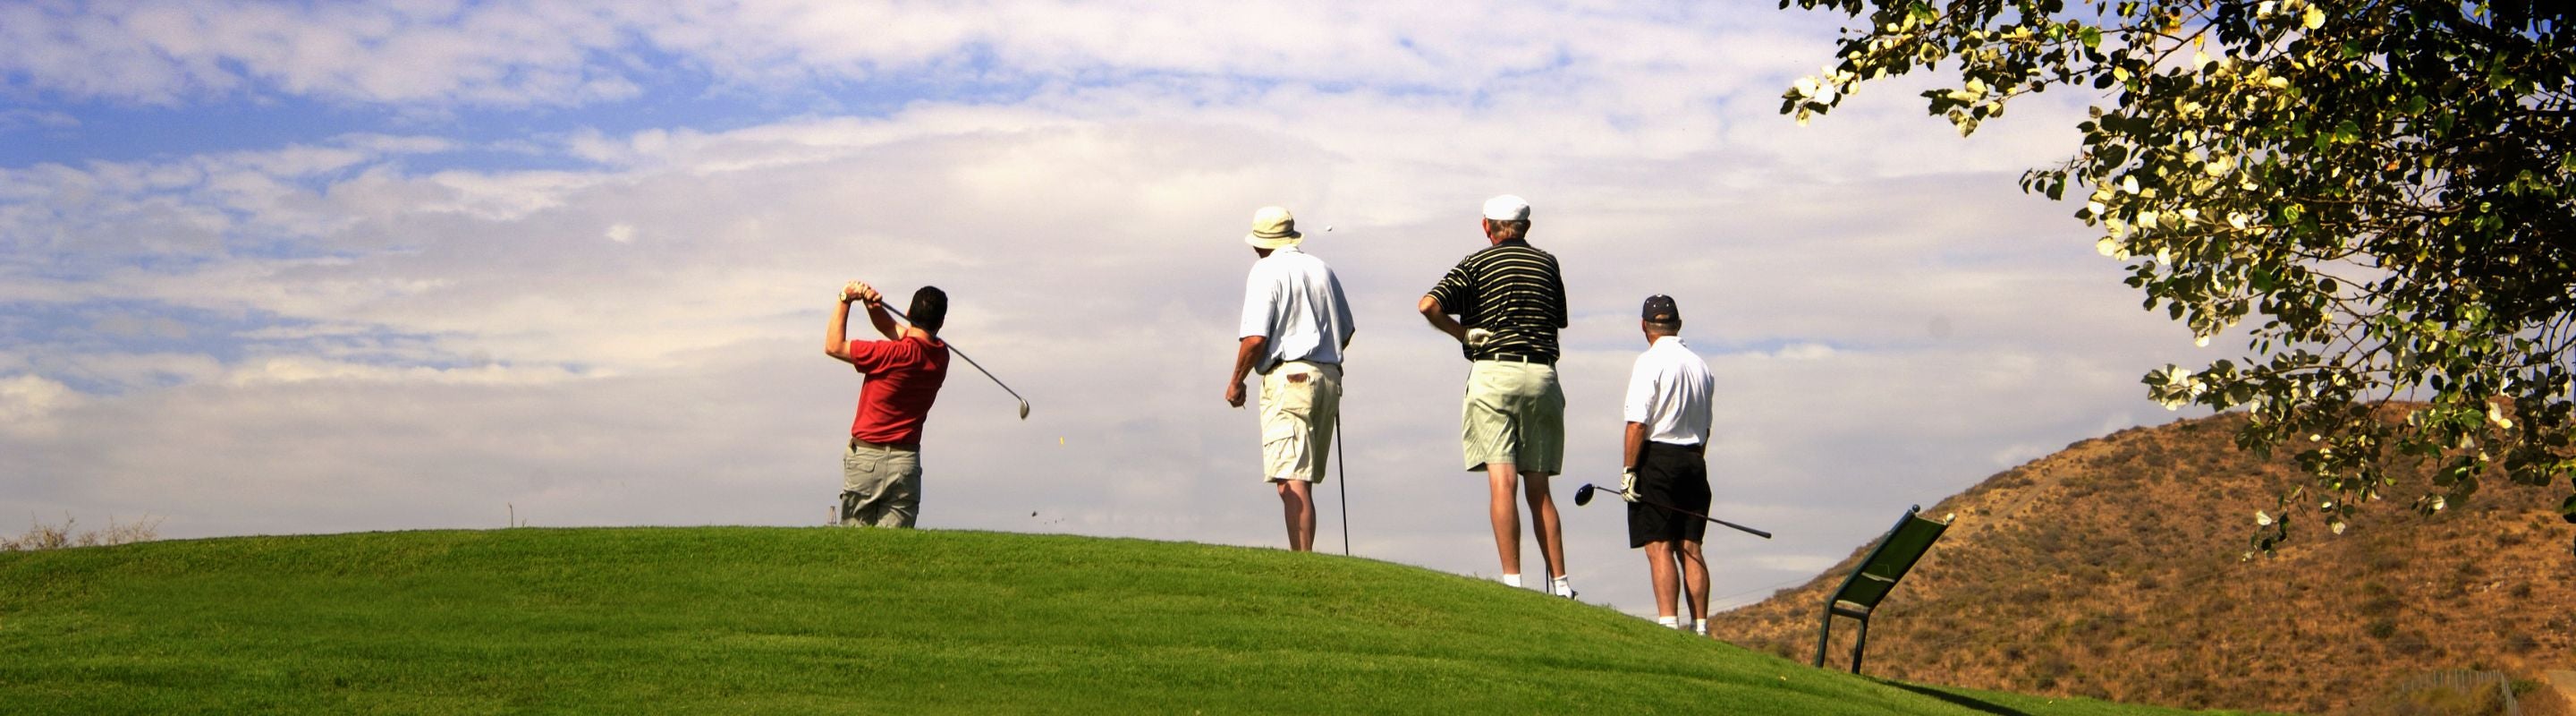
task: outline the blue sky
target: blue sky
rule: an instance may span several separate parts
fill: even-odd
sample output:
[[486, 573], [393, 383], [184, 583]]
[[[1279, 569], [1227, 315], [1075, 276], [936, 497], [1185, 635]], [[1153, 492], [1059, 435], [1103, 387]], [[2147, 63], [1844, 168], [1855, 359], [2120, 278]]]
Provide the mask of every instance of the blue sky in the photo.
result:
[[[817, 524], [838, 487], [834, 456], [858, 383], [815, 349], [833, 288], [854, 277], [900, 292], [936, 283], [957, 299], [948, 335], [1032, 401], [1032, 417], [975, 375], [950, 381], [927, 437], [925, 525], [1278, 545], [1276, 501], [1257, 477], [1254, 417], [1220, 400], [1248, 251], [1237, 242], [1255, 207], [1285, 204], [1319, 232], [1306, 248], [1335, 266], [1358, 305], [1345, 410], [1351, 531], [1359, 554], [1483, 577], [1496, 573], [1478, 478], [1456, 470], [1456, 395], [1467, 366], [1409, 308], [1455, 259], [1478, 246], [1474, 209], [1489, 195], [1515, 192], [1535, 204], [1533, 240], [1566, 264], [1576, 323], [1565, 335], [1571, 465], [1559, 491], [1616, 476], [1617, 390], [1640, 343], [1631, 316], [1644, 294], [1674, 294], [1692, 320], [1684, 334], [1721, 376], [1713, 513], [1781, 533], [1773, 543], [1712, 542], [1720, 595], [1736, 604], [1810, 577], [1901, 511], [2083, 438], [2172, 416], [2145, 399], [2137, 377], [2168, 362], [2202, 360], [2187, 331], [2142, 312], [2069, 207], [2018, 193], [2017, 173], [2071, 151], [2084, 96], [2035, 98], [1967, 140], [1921, 112], [1918, 81], [1880, 85], [1807, 128], [1776, 114], [1779, 92], [1830, 58], [1833, 20], [1747, 4], [1496, 4], [1463, 22], [1452, 3], [1312, 3], [455, 3], [33, 2], [0, 9], [0, 518], [158, 521], [167, 537], [499, 526], [509, 514], [539, 525]], [[1645, 577], [1612, 509], [1566, 505], [1573, 572], [1588, 601], [1646, 611]]]

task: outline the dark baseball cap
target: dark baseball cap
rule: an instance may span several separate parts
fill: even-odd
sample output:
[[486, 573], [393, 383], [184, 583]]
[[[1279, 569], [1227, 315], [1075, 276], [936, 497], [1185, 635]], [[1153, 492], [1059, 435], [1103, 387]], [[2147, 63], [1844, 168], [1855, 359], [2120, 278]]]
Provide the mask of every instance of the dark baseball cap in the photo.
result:
[[1674, 299], [1667, 295], [1657, 294], [1649, 297], [1644, 301], [1642, 313], [1643, 320], [1660, 323], [1680, 321], [1680, 315]]

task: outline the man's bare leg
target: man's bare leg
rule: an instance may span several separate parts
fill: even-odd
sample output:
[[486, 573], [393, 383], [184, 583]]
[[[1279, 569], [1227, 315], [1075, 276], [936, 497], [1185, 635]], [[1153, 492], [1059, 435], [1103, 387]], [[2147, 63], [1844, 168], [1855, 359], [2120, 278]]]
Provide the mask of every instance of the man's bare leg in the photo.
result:
[[1525, 479], [1523, 486], [1532, 516], [1535, 531], [1551, 578], [1563, 578], [1567, 575], [1558, 513], [1553, 502], [1549, 484], [1551, 473], [1530, 472], [1522, 474]]
[[1311, 497], [1311, 483], [1294, 479], [1274, 481], [1283, 504], [1283, 513], [1291, 551], [1312, 552], [1316, 518]]
[[1676, 616], [1676, 605], [1679, 588], [1676, 573], [1672, 543], [1663, 541], [1652, 541], [1643, 546], [1650, 565], [1650, 578], [1659, 616], [1669, 624]]
[[1710, 579], [1705, 563], [1702, 545], [1696, 541], [1685, 540], [1680, 542], [1678, 553], [1682, 575], [1682, 585], [1687, 591], [1689, 609], [1695, 623], [1704, 625], [1707, 621], [1709, 602]]
[[1517, 578], [1521, 571], [1520, 536], [1518, 513], [1514, 494], [1518, 487], [1518, 476], [1513, 463], [1490, 463], [1486, 465], [1489, 478], [1489, 513], [1502, 572], [1508, 578]]

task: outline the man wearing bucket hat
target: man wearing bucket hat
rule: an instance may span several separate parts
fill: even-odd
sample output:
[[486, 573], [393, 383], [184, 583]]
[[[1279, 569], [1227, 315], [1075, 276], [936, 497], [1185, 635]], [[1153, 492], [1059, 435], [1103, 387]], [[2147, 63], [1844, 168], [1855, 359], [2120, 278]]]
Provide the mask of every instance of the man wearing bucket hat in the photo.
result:
[[1621, 496], [1630, 502], [1627, 514], [1631, 546], [1645, 549], [1661, 625], [1686, 628], [1676, 615], [1676, 593], [1686, 591], [1691, 625], [1705, 636], [1709, 582], [1702, 546], [1706, 522], [1676, 513], [1674, 509], [1705, 513], [1712, 499], [1704, 452], [1710, 437], [1714, 380], [1707, 366], [1678, 336], [1682, 319], [1673, 298], [1655, 294], [1644, 301], [1640, 327], [1650, 347], [1635, 360], [1623, 403], [1623, 469]]
[[1465, 257], [1418, 302], [1418, 310], [1435, 328], [1460, 341], [1471, 366], [1462, 412], [1465, 470], [1485, 473], [1489, 479], [1489, 512], [1504, 583], [1520, 587], [1520, 534], [1514, 492], [1524, 493], [1549, 576], [1548, 593], [1571, 598], [1575, 595], [1568, 581], [1558, 515], [1549, 488], [1549, 478], [1561, 471], [1564, 398], [1553, 366], [1559, 355], [1557, 332], [1569, 324], [1565, 292], [1556, 258], [1527, 243], [1530, 206], [1518, 196], [1502, 195], [1485, 202], [1480, 225], [1490, 245]]
[[1263, 475], [1281, 498], [1290, 550], [1312, 552], [1316, 526], [1311, 487], [1324, 479], [1326, 460], [1338, 422], [1343, 354], [1355, 330], [1345, 294], [1328, 265], [1298, 248], [1302, 238], [1288, 209], [1273, 206], [1261, 208], [1254, 214], [1252, 232], [1244, 237], [1257, 256], [1247, 280], [1236, 358], [1225, 394], [1227, 404], [1240, 408], [1246, 401], [1244, 382], [1249, 373], [1261, 375], [1259, 417], [1262, 433]]

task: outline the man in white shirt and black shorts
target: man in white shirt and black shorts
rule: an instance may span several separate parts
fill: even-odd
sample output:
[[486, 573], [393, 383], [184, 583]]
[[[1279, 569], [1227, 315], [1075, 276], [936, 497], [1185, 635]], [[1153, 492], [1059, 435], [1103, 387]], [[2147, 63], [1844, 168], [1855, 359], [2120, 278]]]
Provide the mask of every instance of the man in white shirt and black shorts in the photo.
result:
[[1712, 500], [1704, 455], [1710, 432], [1714, 381], [1705, 362], [1690, 350], [1677, 335], [1682, 323], [1677, 306], [1670, 296], [1654, 295], [1645, 300], [1640, 325], [1650, 348], [1636, 359], [1623, 403], [1624, 436], [1622, 496], [1629, 501], [1628, 516], [1631, 546], [1645, 548], [1659, 612], [1659, 623], [1676, 629], [1684, 626], [1676, 616], [1676, 593], [1686, 587], [1691, 625], [1705, 636], [1709, 581], [1701, 545], [1707, 522], [1675, 511], [1684, 510], [1705, 514]]
[[1237, 408], [1245, 403], [1244, 381], [1251, 372], [1261, 374], [1259, 410], [1263, 444], [1264, 479], [1272, 484], [1280, 497], [1291, 551], [1312, 551], [1316, 526], [1311, 488], [1322, 481], [1338, 419], [1343, 353], [1355, 330], [1347, 300], [1336, 276], [1324, 262], [1297, 249], [1302, 240], [1287, 209], [1273, 206], [1256, 210], [1252, 232], [1244, 238], [1258, 256], [1247, 279], [1236, 358], [1224, 399]]

